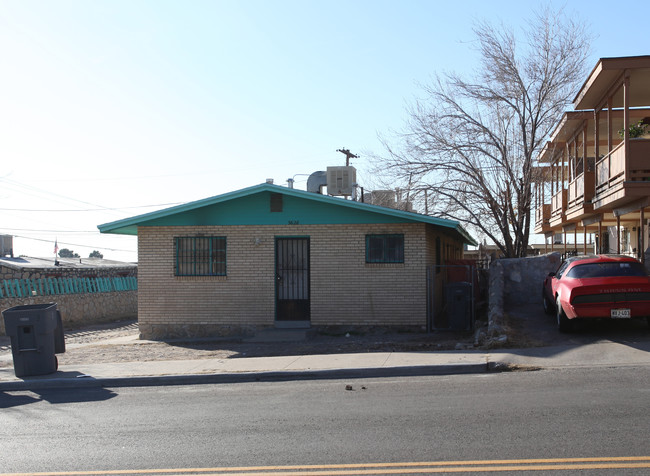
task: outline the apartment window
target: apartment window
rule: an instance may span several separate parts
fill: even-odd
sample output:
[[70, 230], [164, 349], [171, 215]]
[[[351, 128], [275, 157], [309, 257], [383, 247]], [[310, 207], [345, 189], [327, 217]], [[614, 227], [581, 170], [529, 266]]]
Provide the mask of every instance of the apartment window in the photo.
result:
[[226, 276], [226, 237], [175, 237], [176, 259], [176, 269], [175, 274], [178, 276]]
[[383, 234], [381, 235], [366, 235], [366, 263], [404, 263], [404, 235], [400, 234]]

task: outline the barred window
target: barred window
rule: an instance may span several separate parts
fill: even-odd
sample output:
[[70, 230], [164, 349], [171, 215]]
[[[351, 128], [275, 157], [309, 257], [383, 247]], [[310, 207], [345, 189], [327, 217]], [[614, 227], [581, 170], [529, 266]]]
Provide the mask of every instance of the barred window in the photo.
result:
[[366, 235], [366, 263], [404, 263], [404, 235], [400, 234], [386, 234], [384, 235]]
[[175, 274], [178, 276], [226, 276], [226, 237], [175, 237], [176, 259], [176, 267]]

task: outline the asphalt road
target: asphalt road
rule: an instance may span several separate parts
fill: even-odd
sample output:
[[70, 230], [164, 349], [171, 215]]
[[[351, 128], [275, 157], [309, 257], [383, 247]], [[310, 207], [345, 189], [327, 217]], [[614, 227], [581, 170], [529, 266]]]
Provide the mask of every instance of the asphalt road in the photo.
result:
[[[179, 469], [171, 474], [189, 474], [186, 468], [217, 468], [248, 467], [227, 474], [286, 474], [260, 466], [319, 465], [298, 470], [290, 469], [287, 474], [351, 474], [350, 464], [379, 464], [362, 470], [377, 474], [424, 474], [432, 472], [416, 465], [423, 462], [454, 462], [473, 474], [481, 474], [487, 460], [527, 460], [517, 466], [500, 463], [504, 468], [535, 464], [531, 459], [557, 459], [547, 474], [582, 474], [575, 464], [587, 464], [590, 474], [648, 474], [650, 470], [650, 417], [650, 373], [647, 368], [583, 369], [435, 377], [230, 384], [175, 387], [58, 390], [0, 393], [0, 474], [13, 473], [123, 470], [126, 475], [140, 469]], [[602, 457], [608, 462], [578, 462], [574, 459]], [[629, 469], [594, 469], [606, 464]], [[342, 463], [344, 469], [322, 466]], [[214, 469], [203, 474], [224, 474]], [[647, 457], [641, 462], [626, 458]], [[387, 463], [401, 463], [396, 467], [386, 467]]]

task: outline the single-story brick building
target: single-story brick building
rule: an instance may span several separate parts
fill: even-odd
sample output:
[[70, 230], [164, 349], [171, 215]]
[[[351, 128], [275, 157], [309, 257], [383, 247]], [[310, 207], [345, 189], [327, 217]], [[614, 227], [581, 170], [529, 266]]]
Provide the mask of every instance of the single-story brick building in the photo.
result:
[[427, 296], [426, 267], [449, 259], [462, 258], [464, 244], [477, 244], [457, 222], [266, 183], [237, 191], [98, 226], [102, 233], [138, 235], [138, 319], [143, 338], [236, 334], [266, 327], [355, 326], [399, 326], [423, 328], [427, 322]]

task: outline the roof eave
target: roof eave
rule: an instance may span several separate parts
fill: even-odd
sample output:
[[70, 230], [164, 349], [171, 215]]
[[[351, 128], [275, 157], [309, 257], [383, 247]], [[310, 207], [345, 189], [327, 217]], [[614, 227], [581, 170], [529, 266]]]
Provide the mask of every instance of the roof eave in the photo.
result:
[[284, 187], [277, 185], [264, 183], [236, 191], [141, 215], [100, 225], [97, 227], [101, 233], [131, 235], [137, 235], [138, 226], [145, 226], [146, 222], [165, 217], [173, 214], [187, 212], [195, 209], [252, 194], [266, 191], [277, 192], [301, 198], [308, 198], [319, 202], [330, 203], [334, 201], [338, 205], [370, 211], [411, 221], [428, 223], [454, 230], [461, 236], [465, 243], [476, 246], [476, 242], [462, 227], [457, 221], [444, 219], [355, 201], [339, 199], [324, 195]]

